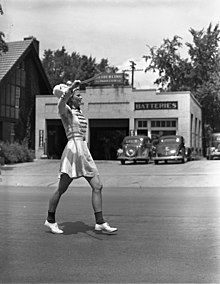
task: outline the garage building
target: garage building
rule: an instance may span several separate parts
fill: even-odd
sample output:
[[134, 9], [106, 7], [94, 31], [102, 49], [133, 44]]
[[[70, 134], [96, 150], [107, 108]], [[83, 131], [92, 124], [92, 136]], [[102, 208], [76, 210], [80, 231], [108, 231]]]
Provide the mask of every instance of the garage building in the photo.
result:
[[[121, 145], [122, 139], [127, 135], [146, 135], [153, 139], [157, 138], [162, 135], [171, 135], [175, 134], [184, 136], [187, 147], [191, 147], [194, 152], [198, 153], [202, 153], [202, 113], [200, 105], [190, 92], [158, 92], [154, 89], [135, 89], [131, 86], [111, 85], [99, 85], [88, 87], [82, 92], [83, 100], [82, 110], [88, 121], [87, 141], [94, 159], [99, 160], [112, 160], [116, 159], [117, 150]], [[57, 104], [58, 100], [54, 95], [38, 95], [36, 98], [36, 132], [35, 139], [36, 158], [60, 158], [63, 150], [67, 141], [61, 120], [58, 114]]]

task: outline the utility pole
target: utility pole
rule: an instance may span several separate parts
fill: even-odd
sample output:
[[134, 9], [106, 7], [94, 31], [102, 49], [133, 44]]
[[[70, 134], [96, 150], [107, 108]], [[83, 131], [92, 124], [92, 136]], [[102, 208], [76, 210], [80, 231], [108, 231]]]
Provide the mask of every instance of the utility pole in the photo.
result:
[[134, 61], [130, 61], [131, 65], [130, 64], [132, 74], [131, 79], [131, 83], [133, 89], [134, 86], [134, 75], [135, 67], [136, 63]]
[[134, 61], [130, 61], [131, 65], [130, 64], [131, 69], [129, 70], [123, 70], [123, 72], [129, 71], [127, 72], [132, 72], [131, 75], [131, 85], [133, 89], [134, 87], [134, 72], [137, 71], [143, 71], [143, 69], [136, 69], [135, 67], [136, 63]]

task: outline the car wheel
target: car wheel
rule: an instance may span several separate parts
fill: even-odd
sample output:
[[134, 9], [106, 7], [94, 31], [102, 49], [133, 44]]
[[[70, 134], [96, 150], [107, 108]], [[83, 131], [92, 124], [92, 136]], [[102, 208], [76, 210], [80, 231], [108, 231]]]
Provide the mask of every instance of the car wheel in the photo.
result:
[[154, 161], [155, 165], [158, 165], [158, 161]]
[[136, 164], [136, 160], [133, 160], [134, 164]]
[[146, 158], [145, 163], [148, 164], [149, 162], [148, 158], [147, 160]]
[[125, 164], [125, 160], [121, 160], [121, 164], [124, 165]]

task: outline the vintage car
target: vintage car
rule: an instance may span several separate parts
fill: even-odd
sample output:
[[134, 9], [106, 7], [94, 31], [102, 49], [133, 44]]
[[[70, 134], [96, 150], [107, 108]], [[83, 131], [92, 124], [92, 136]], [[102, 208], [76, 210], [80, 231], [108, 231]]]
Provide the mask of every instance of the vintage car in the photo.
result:
[[171, 160], [174, 161], [178, 161], [178, 160], [184, 163], [191, 159], [191, 149], [185, 146], [185, 142], [183, 137], [179, 135], [173, 135], [171, 136], [164, 136], [160, 137], [158, 143], [155, 148], [153, 158], [154, 163], [158, 165], [158, 162], [163, 161], [166, 163]]
[[206, 158], [209, 160], [211, 160], [215, 158], [220, 158], [220, 133], [212, 133], [209, 140], [209, 144], [206, 150]]
[[132, 161], [136, 164], [136, 161], [145, 161], [147, 164], [151, 158], [152, 154], [152, 145], [149, 137], [145, 136], [137, 135], [139, 136], [126, 136], [123, 140], [122, 145], [122, 149], [119, 149], [117, 159], [120, 160], [122, 165], [124, 165], [126, 160], [127, 161]]

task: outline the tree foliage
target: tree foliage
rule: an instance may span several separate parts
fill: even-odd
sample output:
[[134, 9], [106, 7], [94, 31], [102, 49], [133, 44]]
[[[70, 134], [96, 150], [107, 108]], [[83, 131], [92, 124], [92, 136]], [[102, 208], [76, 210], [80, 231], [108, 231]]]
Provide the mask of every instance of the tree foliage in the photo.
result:
[[[53, 51], [49, 49], [44, 51], [42, 62], [44, 68], [49, 79], [51, 86], [68, 81], [69, 80], [74, 81], [75, 79], [79, 79], [82, 81], [92, 77], [97, 73], [105, 71], [105, 68], [108, 67], [108, 59], [103, 59], [97, 64], [96, 59], [91, 56], [81, 55], [77, 52], [73, 52], [69, 55], [64, 46], [59, 50]], [[112, 67], [115, 72], [118, 68]]]
[[193, 44], [187, 43], [186, 42], [186, 46], [190, 49], [188, 51], [191, 61], [192, 68], [191, 73], [191, 90], [196, 91], [198, 87], [200, 87], [206, 82], [212, 79], [214, 74], [219, 72], [219, 47], [218, 45], [220, 37], [219, 36], [220, 32], [218, 24], [212, 29], [212, 25], [210, 24], [206, 31], [204, 29], [199, 31], [195, 31], [191, 27], [190, 32], [193, 37]]
[[183, 60], [177, 50], [182, 47], [181, 38], [175, 35], [172, 40], [166, 39], [163, 40], [163, 44], [158, 48], [154, 47], [150, 47], [150, 55], [144, 56], [144, 57], [149, 63], [148, 67], [145, 69], [145, 73], [152, 69], [154, 72], [158, 71], [159, 76], [154, 83], [158, 85], [161, 90], [167, 90], [171, 91], [180, 90], [186, 87], [185, 79], [186, 75], [185, 72], [187, 72], [189, 68], [185, 68], [189, 65], [187, 59]]
[[180, 91], [187, 90], [191, 91], [198, 100], [202, 106], [203, 112], [203, 121], [205, 125], [210, 125], [213, 131], [220, 131], [220, 57], [219, 48], [220, 30], [218, 24], [213, 27], [210, 23], [208, 29], [197, 31], [191, 28], [189, 31], [191, 34], [194, 42], [185, 44], [188, 49], [189, 58], [182, 58], [180, 55], [180, 49], [183, 45], [179, 36], [174, 36], [172, 40], [164, 39], [162, 45], [158, 48], [154, 47], [150, 47], [150, 55], [146, 55], [144, 56], [148, 65], [145, 71], [153, 70], [154, 72], [158, 71], [159, 76], [154, 83], [158, 86], [161, 91]]

